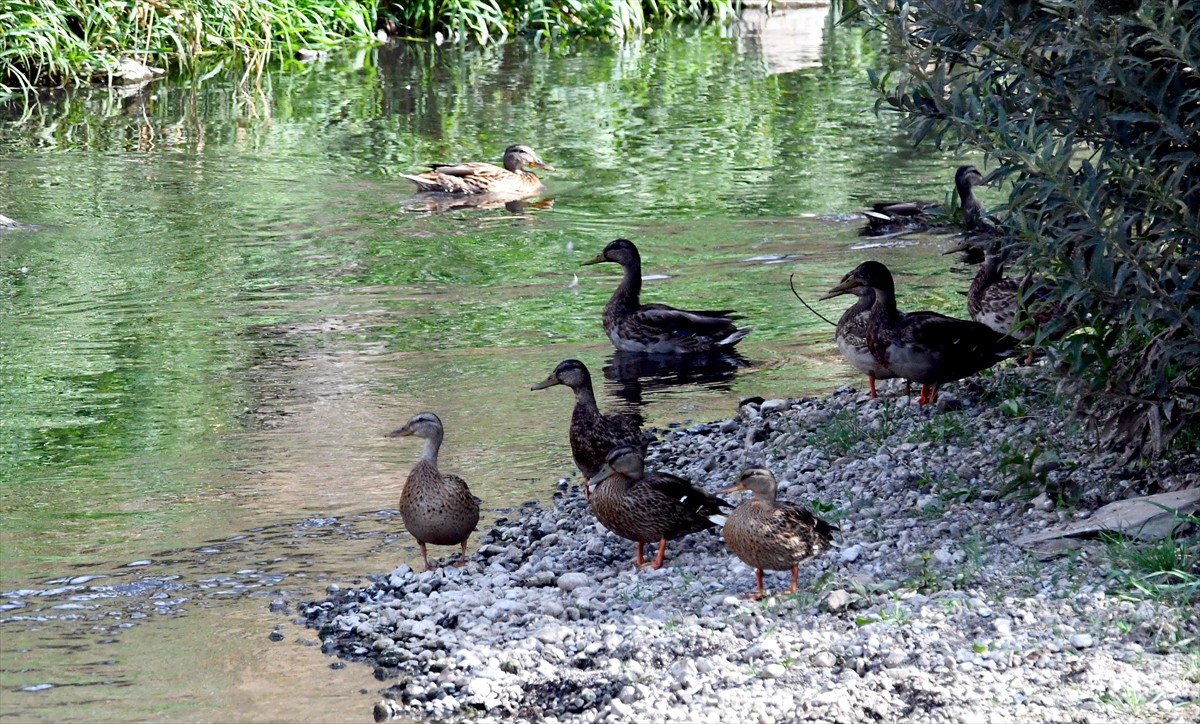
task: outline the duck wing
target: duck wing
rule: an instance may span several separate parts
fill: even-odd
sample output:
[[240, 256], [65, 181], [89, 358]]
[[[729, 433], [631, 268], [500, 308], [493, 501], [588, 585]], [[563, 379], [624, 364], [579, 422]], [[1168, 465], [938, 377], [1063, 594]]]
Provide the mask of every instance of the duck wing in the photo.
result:
[[464, 177], [480, 175], [487, 175], [506, 174], [506, 170], [493, 164], [482, 162], [465, 162], [467, 163], [449, 164], [435, 163], [426, 165], [435, 172], [458, 177]]
[[731, 313], [723, 310], [718, 312], [707, 312], [683, 310], [660, 304], [650, 304], [641, 306], [635, 313], [638, 322], [648, 327], [664, 332], [686, 332], [699, 335], [710, 336], [729, 334], [735, 330], [733, 322], [735, 318]]
[[729, 503], [694, 486], [690, 481], [668, 473], [658, 472], [643, 479], [640, 483], [652, 487], [654, 491], [670, 499], [680, 506], [686, 514], [705, 519], [713, 515], [721, 515], [732, 508]]

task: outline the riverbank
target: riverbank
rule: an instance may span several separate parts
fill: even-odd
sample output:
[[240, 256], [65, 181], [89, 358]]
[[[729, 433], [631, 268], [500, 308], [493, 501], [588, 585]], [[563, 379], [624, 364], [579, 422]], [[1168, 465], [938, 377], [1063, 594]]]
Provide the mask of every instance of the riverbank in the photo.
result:
[[[563, 482], [553, 510], [527, 505], [515, 520], [500, 520], [463, 567], [416, 574], [405, 565], [359, 589], [332, 589], [329, 599], [298, 604], [294, 611], [321, 634], [324, 652], [373, 666], [386, 687], [379, 712], [442, 720], [523, 718], [544, 721], [730, 721], [859, 720], [980, 721], [1195, 721], [1200, 699], [1195, 539], [1150, 546], [1179, 552], [1180, 577], [1156, 575], [1142, 563], [1147, 544], [1092, 539], [1055, 547], [1016, 544], [1022, 537], [1083, 519], [1110, 500], [1199, 487], [1195, 451], [1140, 469], [1121, 470], [1113, 457], [1093, 453], [1035, 368], [1018, 368], [953, 386], [931, 410], [893, 393], [875, 400], [845, 388], [824, 399], [776, 400], [744, 404], [733, 419], [660, 434], [646, 465], [682, 475], [712, 491], [728, 485], [748, 462], [768, 464], [781, 480], [781, 497], [814, 505], [840, 529], [832, 550], [802, 566], [800, 595], [750, 602], [754, 572], [726, 553], [718, 534], [699, 534], [670, 544], [664, 569], [634, 571], [632, 545], [603, 530], [589, 513], [575, 479]], [[768, 588], [785, 588], [787, 573], [767, 573]]]

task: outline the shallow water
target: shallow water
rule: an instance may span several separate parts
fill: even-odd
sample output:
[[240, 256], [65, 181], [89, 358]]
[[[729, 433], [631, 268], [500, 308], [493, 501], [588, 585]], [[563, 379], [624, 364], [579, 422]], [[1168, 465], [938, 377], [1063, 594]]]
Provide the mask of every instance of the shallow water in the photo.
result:
[[[202, 80], [165, 82], [140, 97], [77, 93], [4, 109], [0, 138], [0, 212], [41, 229], [0, 233], [3, 366], [0, 370], [0, 557], [0, 716], [7, 720], [324, 720], [364, 715], [382, 685], [358, 665], [334, 671], [309, 632], [267, 604], [318, 597], [326, 586], [419, 560], [392, 509], [419, 445], [382, 436], [421, 409], [435, 410], [447, 425], [441, 464], [468, 479], [492, 521], [527, 500], [547, 501], [572, 469], [565, 433], [572, 402], [566, 389], [528, 390], [568, 356], [590, 365], [603, 408], [636, 407], [659, 428], [728, 417], [741, 398], [816, 395], [855, 379], [837, 356], [828, 326], [800, 307], [787, 285], [789, 274], [810, 303], [862, 258], [877, 257], [896, 269], [907, 304], [966, 314], [935, 238], [864, 248], [852, 214], [871, 200], [899, 195], [943, 198], [958, 160], [911, 148], [891, 119], [874, 117], [865, 70], [881, 62], [873, 41], [854, 28], [825, 28], [814, 67], [782, 73], [770, 46], [738, 32], [679, 31], [620, 48], [590, 44], [555, 53], [519, 45], [469, 52], [412, 44], [347, 54], [318, 65], [275, 69], [257, 87], [224, 70]], [[748, 364], [698, 372], [636, 369], [614, 356], [598, 320], [620, 268], [578, 265], [622, 235], [639, 243], [647, 276], [644, 299], [695, 307], [737, 307], [755, 330], [739, 347]], [[495, 159], [514, 141], [527, 142], [556, 167], [541, 205], [428, 213], [401, 174], [432, 160]], [[817, 306], [834, 319], [844, 304], [833, 300]]]

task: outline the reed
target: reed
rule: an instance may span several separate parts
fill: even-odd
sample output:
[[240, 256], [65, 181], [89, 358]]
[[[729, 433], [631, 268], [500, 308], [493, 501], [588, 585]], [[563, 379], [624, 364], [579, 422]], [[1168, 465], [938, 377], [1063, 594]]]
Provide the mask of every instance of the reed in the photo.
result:
[[89, 80], [112, 70], [121, 56], [188, 72], [204, 57], [236, 57], [258, 72], [272, 55], [293, 53], [298, 47], [320, 48], [351, 40], [370, 42], [377, 28], [409, 36], [489, 43], [517, 34], [545, 41], [582, 37], [618, 39], [648, 31], [651, 23], [726, 21], [734, 17], [741, 3], [735, 0], [0, 0], [0, 91], [10, 91]]

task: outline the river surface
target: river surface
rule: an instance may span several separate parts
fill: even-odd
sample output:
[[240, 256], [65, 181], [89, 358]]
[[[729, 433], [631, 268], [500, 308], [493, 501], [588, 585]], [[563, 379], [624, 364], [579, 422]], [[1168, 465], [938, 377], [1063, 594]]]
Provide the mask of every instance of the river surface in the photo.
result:
[[[815, 396], [857, 379], [837, 355], [830, 328], [798, 305], [787, 279], [812, 303], [858, 261], [878, 257], [897, 271], [903, 304], [964, 315], [966, 277], [950, 275], [937, 238], [864, 245], [855, 211], [882, 197], [946, 197], [957, 158], [911, 147], [891, 116], [876, 117], [865, 74], [884, 63], [875, 39], [854, 27], [834, 27], [817, 10], [804, 37], [766, 39], [745, 28], [668, 31], [622, 46], [584, 44], [554, 51], [516, 44], [476, 51], [409, 43], [340, 54], [318, 64], [275, 67], [258, 82], [230, 69], [158, 83], [141, 93], [82, 91], [0, 105], [0, 213], [39, 228], [0, 232], [0, 718], [6, 721], [321, 721], [365, 718], [382, 685], [361, 665], [337, 667], [290, 611], [270, 610], [271, 601], [295, 602], [420, 559], [393, 509], [420, 442], [382, 437], [421, 410], [437, 411], [447, 426], [441, 468], [462, 474], [486, 503], [482, 529], [528, 500], [550, 502], [560, 478], [574, 474], [565, 433], [573, 399], [565, 388], [529, 390], [566, 357], [582, 359], [593, 371], [602, 408], [639, 409], [653, 427], [729, 418], [741, 398]], [[743, 363], [697, 373], [638, 368], [614, 356], [599, 315], [620, 276], [616, 265], [579, 266], [617, 236], [635, 240], [644, 258], [644, 299], [695, 308], [737, 308], [755, 330], [740, 346]], [[400, 175], [431, 161], [490, 160], [515, 141], [530, 144], [558, 171], [542, 174], [549, 192], [524, 208], [431, 210]], [[837, 300], [816, 305], [833, 319], [845, 305]]]

